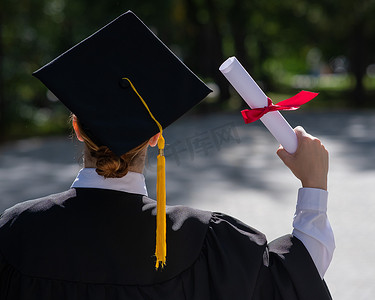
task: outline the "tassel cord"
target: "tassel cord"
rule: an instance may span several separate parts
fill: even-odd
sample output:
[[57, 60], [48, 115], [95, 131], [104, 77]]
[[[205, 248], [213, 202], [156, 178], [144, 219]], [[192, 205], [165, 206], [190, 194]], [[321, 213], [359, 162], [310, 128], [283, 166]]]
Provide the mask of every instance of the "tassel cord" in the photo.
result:
[[157, 270], [161, 267], [163, 268], [166, 263], [167, 246], [166, 245], [166, 189], [165, 160], [164, 152], [165, 142], [163, 135], [163, 129], [161, 125], [153, 115], [149, 108], [147, 104], [138, 92], [129, 78], [124, 77], [123, 79], [127, 80], [133, 90], [137, 95], [147, 110], [152, 119], [154, 120], [158, 127], [160, 132], [160, 135], [158, 139], [158, 143], [159, 153], [157, 157], [157, 205], [156, 228], [156, 244], [155, 249], [156, 263], [155, 267]]

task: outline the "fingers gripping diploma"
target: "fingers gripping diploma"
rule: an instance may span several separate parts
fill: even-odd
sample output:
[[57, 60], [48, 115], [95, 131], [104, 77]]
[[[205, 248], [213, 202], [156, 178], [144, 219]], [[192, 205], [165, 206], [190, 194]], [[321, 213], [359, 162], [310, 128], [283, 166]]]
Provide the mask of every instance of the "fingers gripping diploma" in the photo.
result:
[[277, 151], [277, 153], [280, 158], [285, 164], [301, 182], [303, 187], [316, 188], [327, 190], [327, 180], [329, 160], [328, 152], [320, 140], [307, 133], [302, 127], [298, 126], [294, 130], [297, 136], [298, 142], [298, 146], [297, 151], [293, 154], [288, 153], [281, 145]]

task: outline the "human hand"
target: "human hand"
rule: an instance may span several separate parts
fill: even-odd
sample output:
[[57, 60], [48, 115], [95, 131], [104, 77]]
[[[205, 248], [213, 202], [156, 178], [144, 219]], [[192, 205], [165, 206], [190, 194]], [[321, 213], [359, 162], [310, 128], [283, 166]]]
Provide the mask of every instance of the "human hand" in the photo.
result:
[[307, 133], [302, 127], [298, 126], [294, 130], [297, 136], [298, 142], [298, 146], [297, 151], [293, 154], [288, 153], [281, 145], [277, 151], [277, 154], [285, 164], [301, 182], [303, 187], [317, 188], [327, 190], [327, 180], [329, 160], [328, 152], [320, 140]]

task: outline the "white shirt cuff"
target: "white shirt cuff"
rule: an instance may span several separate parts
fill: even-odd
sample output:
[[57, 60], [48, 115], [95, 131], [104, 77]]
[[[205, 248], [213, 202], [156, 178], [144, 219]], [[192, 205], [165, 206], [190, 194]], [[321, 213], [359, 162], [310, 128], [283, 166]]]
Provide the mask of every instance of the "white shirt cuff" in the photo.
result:
[[312, 188], [301, 188], [298, 193], [298, 197], [296, 211], [293, 222], [293, 235], [303, 242], [314, 262], [321, 277], [323, 277], [331, 261], [335, 247], [334, 236], [326, 213], [327, 209], [328, 192], [324, 190]]

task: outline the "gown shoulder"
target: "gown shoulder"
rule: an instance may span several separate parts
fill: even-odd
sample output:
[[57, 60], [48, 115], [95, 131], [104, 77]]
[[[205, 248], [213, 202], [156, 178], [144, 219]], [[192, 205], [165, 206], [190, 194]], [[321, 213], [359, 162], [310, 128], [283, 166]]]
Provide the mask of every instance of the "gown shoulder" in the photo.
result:
[[62, 193], [19, 204], [4, 212], [0, 220], [0, 299], [9, 300], [78, 299], [82, 300], [103, 299], [156, 299], [170, 300], [183, 299], [199, 300], [216, 299], [258, 299], [293, 300], [330, 299], [329, 292], [319, 275], [307, 251], [299, 240], [289, 235], [268, 244], [264, 234], [228, 215], [199, 210], [183, 206], [167, 207], [167, 266], [156, 272], [153, 254], [155, 242], [155, 201], [141, 195], [98, 189], [72, 189]]

